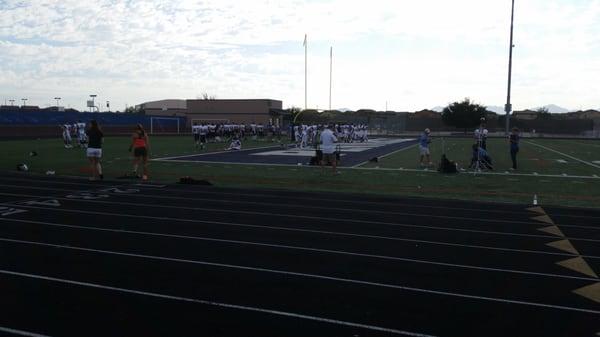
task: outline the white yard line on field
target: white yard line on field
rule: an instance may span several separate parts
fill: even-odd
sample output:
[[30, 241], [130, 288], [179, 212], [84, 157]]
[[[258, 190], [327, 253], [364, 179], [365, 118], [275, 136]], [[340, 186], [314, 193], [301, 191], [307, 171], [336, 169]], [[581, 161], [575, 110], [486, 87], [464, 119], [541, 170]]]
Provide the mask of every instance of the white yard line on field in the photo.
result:
[[555, 153], [574, 160], [580, 162], [598, 169], [600, 169], [600, 166], [594, 164], [590, 162], [574, 157], [564, 153], [547, 147], [533, 142], [531, 141], [526, 141], [525, 143], [533, 145], [541, 148]]

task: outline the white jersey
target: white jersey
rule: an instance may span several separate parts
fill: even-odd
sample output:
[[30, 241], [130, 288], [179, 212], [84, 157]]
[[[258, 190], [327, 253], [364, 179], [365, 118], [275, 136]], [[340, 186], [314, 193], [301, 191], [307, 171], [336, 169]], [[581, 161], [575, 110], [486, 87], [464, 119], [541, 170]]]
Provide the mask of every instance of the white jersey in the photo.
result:
[[209, 131], [209, 127], [205, 125], [201, 126], [200, 126], [199, 130], [199, 134], [202, 135], [207, 135]]
[[488, 130], [484, 128], [483, 129], [479, 128], [475, 130], [474, 134], [474, 138], [478, 140], [486, 140], [486, 139], [488, 135]]
[[238, 139], [233, 139], [228, 149], [229, 150], [241, 150], [242, 145], [240, 140]]
[[192, 125], [192, 133], [195, 134], [199, 134], [200, 132], [200, 128], [202, 127], [198, 125], [194, 125], [193, 127]]
[[321, 148], [323, 153], [326, 154], [331, 154], [335, 152], [335, 142], [337, 142], [337, 139], [333, 133], [330, 129], [325, 129], [321, 134]]
[[80, 136], [85, 135], [85, 130], [86, 124], [84, 123], [78, 123], [76, 124], [77, 128], [77, 131]]

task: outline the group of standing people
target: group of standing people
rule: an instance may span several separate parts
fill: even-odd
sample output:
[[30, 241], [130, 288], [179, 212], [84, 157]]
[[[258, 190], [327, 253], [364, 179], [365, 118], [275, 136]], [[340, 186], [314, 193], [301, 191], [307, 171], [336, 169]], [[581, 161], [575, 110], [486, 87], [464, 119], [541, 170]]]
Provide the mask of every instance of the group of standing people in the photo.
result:
[[86, 124], [81, 121], [77, 121], [76, 123], [67, 123], [60, 125], [62, 133], [63, 143], [64, 141], [64, 147], [68, 149], [73, 148], [73, 138], [77, 138], [76, 146], [82, 148], [86, 148], [88, 140], [86, 134]]
[[192, 124], [192, 131], [196, 148], [204, 149], [207, 143], [220, 142], [224, 140], [232, 140], [236, 138], [239, 140], [244, 139], [249, 136], [256, 138], [263, 138], [267, 136], [273, 137], [280, 137], [280, 129], [278, 125], [269, 124], [265, 125], [252, 123], [248, 124], [216, 123], [198, 122], [194, 121]]
[[[473, 155], [471, 163], [471, 167], [478, 168], [485, 168], [493, 170], [492, 160], [487, 148], [488, 129], [486, 127], [485, 119], [482, 117], [479, 128], [475, 130], [474, 135], [476, 142], [473, 146]], [[511, 170], [517, 170], [517, 155], [519, 151], [519, 144], [520, 140], [519, 129], [515, 127], [511, 131], [510, 135], [508, 137], [508, 141], [510, 145], [510, 153], [512, 164]]]
[[[90, 120], [88, 128], [84, 130], [87, 143], [86, 155], [89, 161], [92, 175], [89, 179], [91, 181], [101, 180], [104, 178], [101, 160], [103, 153], [104, 134], [96, 120]], [[133, 176], [142, 178], [142, 180], [148, 180], [148, 169], [147, 165], [149, 154], [150, 145], [149, 138], [144, 128], [141, 124], [137, 124], [131, 138], [131, 143], [129, 147], [129, 152], [133, 152], [134, 156], [133, 169]], [[142, 175], [140, 176], [138, 172], [140, 164], [142, 165]]]
[[[476, 142], [472, 146], [472, 156], [469, 168], [479, 169], [483, 168], [493, 170], [492, 159], [487, 149], [487, 143], [488, 131], [486, 128], [485, 121], [483, 118], [480, 125], [474, 132], [474, 138]], [[430, 149], [431, 137], [431, 131], [427, 128], [420, 136], [418, 140], [421, 166], [432, 166]], [[508, 137], [508, 141], [510, 145], [510, 155], [512, 163], [511, 170], [517, 170], [517, 155], [519, 151], [520, 136], [519, 129], [515, 127], [511, 131], [510, 135]]]
[[[360, 124], [359, 125], [349, 124], [336, 124], [334, 125], [328, 126], [338, 141], [343, 143], [368, 142], [368, 126]], [[300, 125], [295, 125], [290, 128], [293, 134], [292, 138], [295, 142], [297, 147], [302, 149], [316, 145], [320, 139], [319, 133], [326, 127], [323, 125], [307, 125], [304, 124]]]

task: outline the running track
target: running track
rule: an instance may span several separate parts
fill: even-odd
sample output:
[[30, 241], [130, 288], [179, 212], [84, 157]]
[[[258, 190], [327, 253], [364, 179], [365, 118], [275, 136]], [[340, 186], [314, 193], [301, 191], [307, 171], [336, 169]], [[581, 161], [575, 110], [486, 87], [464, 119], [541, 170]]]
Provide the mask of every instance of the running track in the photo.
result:
[[137, 184], [133, 182], [90, 183], [82, 179], [0, 174], [0, 335], [19, 336], [481, 336], [598, 336], [600, 326], [600, 211], [542, 207], [528, 211], [530, 206], [452, 201], [276, 191], [239, 190], [197, 186]]

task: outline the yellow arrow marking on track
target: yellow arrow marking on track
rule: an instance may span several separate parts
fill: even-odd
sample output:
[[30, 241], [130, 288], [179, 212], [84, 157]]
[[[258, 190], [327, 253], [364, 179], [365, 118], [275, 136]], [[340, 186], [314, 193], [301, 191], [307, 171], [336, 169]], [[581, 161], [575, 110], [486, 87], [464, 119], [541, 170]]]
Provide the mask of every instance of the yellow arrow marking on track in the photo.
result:
[[542, 207], [536, 206], [538, 207], [535, 207], [527, 208], [528, 212], [529, 211], [543, 215], [546, 215], [546, 213]]
[[[589, 299], [598, 303], [600, 303], [600, 282], [591, 285], [574, 290], [573, 292], [579, 295]], [[600, 333], [596, 334], [600, 336]]]
[[551, 243], [545, 244], [548, 246], [567, 252], [577, 255], [581, 255], [579, 253], [570, 242], [569, 240], [559, 240], [561, 241], [556, 241]]
[[561, 237], [565, 237], [565, 236], [559, 228], [560, 227], [554, 226], [548, 226], [550, 227], [539, 228], [538, 230], [543, 232], [555, 235]]
[[547, 215], [543, 215], [539, 216], [533, 217], [530, 219], [545, 223], [554, 225], [554, 223], [551, 218]]
[[556, 263], [561, 266], [578, 272], [586, 275], [592, 277], [598, 278], [597, 274], [596, 274], [582, 257], [576, 257], [578, 258], [574, 258]]

